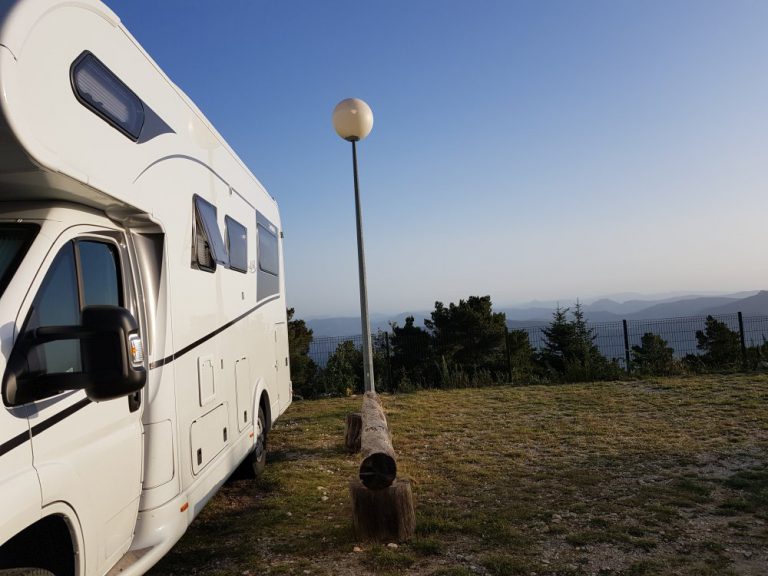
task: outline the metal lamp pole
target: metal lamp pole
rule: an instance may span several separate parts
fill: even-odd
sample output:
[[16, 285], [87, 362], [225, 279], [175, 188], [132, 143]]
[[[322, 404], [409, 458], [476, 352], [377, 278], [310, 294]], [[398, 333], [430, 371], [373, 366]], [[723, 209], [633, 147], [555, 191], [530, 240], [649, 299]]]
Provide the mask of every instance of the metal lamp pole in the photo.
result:
[[365, 392], [375, 392], [372, 350], [370, 335], [370, 325], [368, 311], [368, 301], [362, 222], [362, 214], [359, 190], [358, 169], [357, 162], [356, 141], [352, 140], [354, 182], [355, 199], [359, 278], [363, 359]]
[[346, 99], [339, 103], [334, 110], [333, 117], [334, 126], [338, 134], [344, 139], [352, 142], [354, 184], [358, 257], [361, 321], [365, 392], [375, 392], [371, 335], [368, 308], [367, 286], [362, 223], [362, 213], [359, 189], [358, 167], [356, 143], [364, 138], [370, 133], [373, 122], [373, 117], [371, 109], [364, 101], [357, 99]]

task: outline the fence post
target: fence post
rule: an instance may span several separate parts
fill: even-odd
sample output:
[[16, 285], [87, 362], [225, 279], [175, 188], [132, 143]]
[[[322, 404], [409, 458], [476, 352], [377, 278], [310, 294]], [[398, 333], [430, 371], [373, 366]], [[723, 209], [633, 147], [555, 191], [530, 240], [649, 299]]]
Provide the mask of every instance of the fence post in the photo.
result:
[[631, 373], [631, 363], [629, 343], [628, 326], [627, 319], [622, 319], [623, 329], [624, 344], [625, 354], [626, 369], [627, 373]]
[[392, 378], [391, 359], [390, 346], [389, 336], [388, 332], [384, 332], [385, 339], [386, 353], [388, 382], [390, 390], [394, 392], [394, 384]]
[[507, 365], [509, 377], [509, 381], [511, 384], [513, 379], [512, 370], [512, 365], [510, 349], [509, 342], [509, 331], [507, 326], [505, 324], [505, 346]]
[[745, 340], [745, 333], [744, 329], [743, 316], [741, 311], [738, 311], [738, 317], [739, 331], [741, 351], [742, 357], [742, 365], [745, 369], [747, 365], [747, 354]]

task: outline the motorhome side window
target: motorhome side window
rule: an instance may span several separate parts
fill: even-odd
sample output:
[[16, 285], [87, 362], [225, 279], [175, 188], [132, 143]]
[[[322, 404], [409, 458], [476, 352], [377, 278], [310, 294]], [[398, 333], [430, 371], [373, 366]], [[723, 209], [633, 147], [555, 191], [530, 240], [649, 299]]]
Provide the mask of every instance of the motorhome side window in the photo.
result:
[[244, 273], [248, 270], [247, 251], [247, 228], [227, 215], [225, 219], [227, 239], [227, 248], [229, 256], [229, 265], [231, 269]]
[[258, 243], [259, 247], [258, 252], [260, 270], [275, 276], [279, 275], [279, 262], [278, 243], [276, 233], [259, 223], [258, 228]]
[[[122, 305], [122, 284], [117, 250], [114, 245], [96, 241], [83, 240], [68, 243], [60, 250], [46, 276], [33, 302], [24, 327], [24, 333], [46, 326], [72, 326], [80, 324], [80, 312], [85, 305]], [[64, 340], [41, 344], [31, 349], [27, 355], [29, 375], [53, 373], [81, 372], [80, 346], [78, 340]]]
[[279, 251], [277, 233], [277, 229], [260, 214], [257, 217], [258, 254], [257, 299], [260, 300], [273, 296], [279, 293]]
[[229, 265], [229, 257], [217, 223], [217, 211], [216, 207], [199, 196], [194, 196], [195, 213], [193, 233], [192, 262], [193, 266], [199, 269], [211, 272], [215, 271], [217, 264], [221, 264], [225, 266]]

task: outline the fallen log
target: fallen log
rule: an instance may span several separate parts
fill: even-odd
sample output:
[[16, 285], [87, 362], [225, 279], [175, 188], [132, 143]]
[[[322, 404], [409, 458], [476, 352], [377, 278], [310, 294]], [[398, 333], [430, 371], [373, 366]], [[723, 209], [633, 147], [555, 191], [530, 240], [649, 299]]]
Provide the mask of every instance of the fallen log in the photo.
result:
[[361, 437], [361, 453], [363, 458], [359, 471], [359, 479], [369, 490], [381, 490], [390, 486], [396, 478], [397, 468], [394, 450], [392, 446], [391, 438], [388, 428], [385, 414], [378, 396], [375, 392], [366, 392], [364, 396], [361, 413], [362, 424]]
[[346, 417], [345, 436], [345, 446], [348, 452], [351, 454], [358, 453], [361, 449], [361, 440], [362, 418], [360, 413], [348, 413]]
[[353, 525], [356, 537], [360, 540], [371, 540], [391, 542], [403, 542], [412, 538], [415, 531], [415, 515], [412, 491], [410, 481], [405, 479], [398, 479], [389, 487], [379, 490], [369, 490], [359, 480], [351, 480], [350, 487], [353, 509]]

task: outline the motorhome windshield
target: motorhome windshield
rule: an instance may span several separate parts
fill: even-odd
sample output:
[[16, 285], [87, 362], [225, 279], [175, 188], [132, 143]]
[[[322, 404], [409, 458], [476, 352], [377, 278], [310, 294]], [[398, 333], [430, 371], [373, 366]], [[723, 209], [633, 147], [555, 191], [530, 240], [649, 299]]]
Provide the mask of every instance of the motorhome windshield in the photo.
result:
[[39, 226], [32, 224], [0, 224], [0, 296], [3, 294], [17, 268], [34, 238], [39, 230]]

